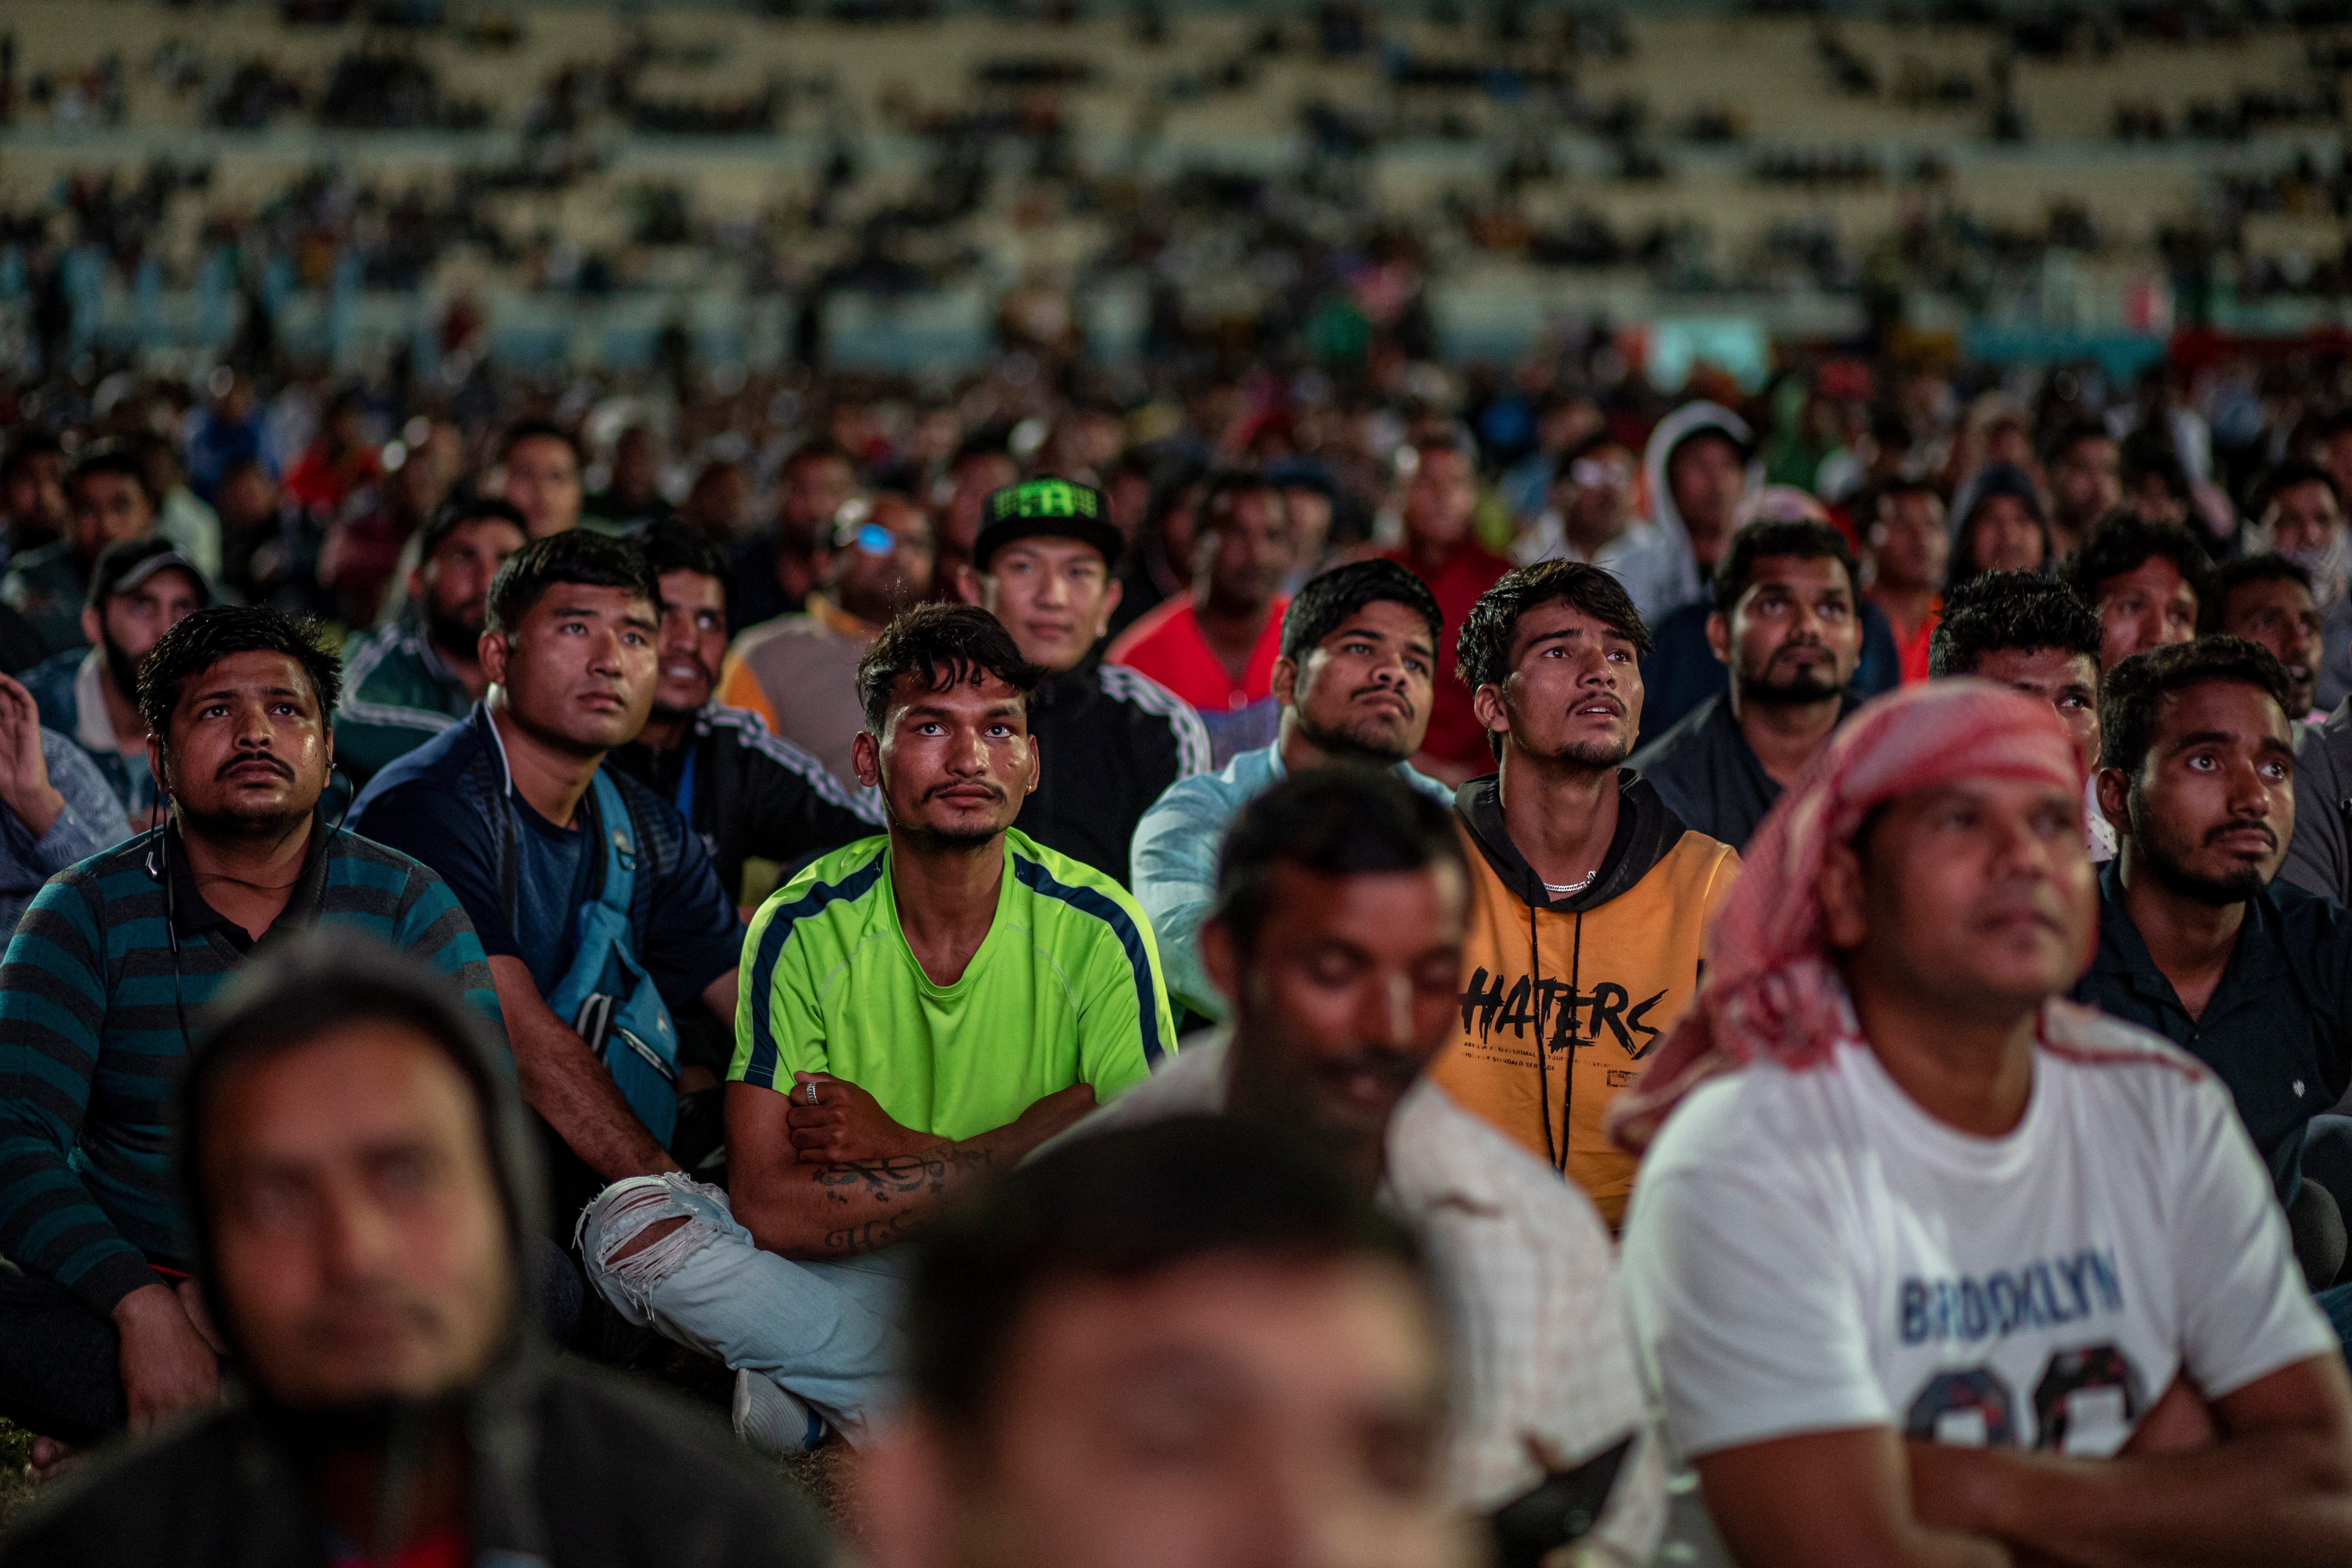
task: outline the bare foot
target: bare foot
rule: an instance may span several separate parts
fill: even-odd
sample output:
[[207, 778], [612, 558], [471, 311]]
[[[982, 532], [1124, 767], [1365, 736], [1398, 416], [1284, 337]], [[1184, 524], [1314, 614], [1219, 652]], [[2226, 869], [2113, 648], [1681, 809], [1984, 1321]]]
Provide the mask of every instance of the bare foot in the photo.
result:
[[67, 1473], [85, 1458], [83, 1450], [47, 1436], [36, 1436], [26, 1472], [26, 1480], [37, 1486], [51, 1481]]

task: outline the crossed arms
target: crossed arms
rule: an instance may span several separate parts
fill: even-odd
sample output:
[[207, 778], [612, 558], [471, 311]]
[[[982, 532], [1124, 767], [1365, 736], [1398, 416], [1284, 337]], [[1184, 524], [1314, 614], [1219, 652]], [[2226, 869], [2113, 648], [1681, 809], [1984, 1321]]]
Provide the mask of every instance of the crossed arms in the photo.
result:
[[[992, 1169], [1008, 1166], [1095, 1108], [1093, 1087], [1081, 1083], [1044, 1097], [1008, 1124], [961, 1142], [914, 1131], [893, 1121], [864, 1089], [828, 1074], [794, 1073], [792, 1096], [740, 1080], [727, 1084], [725, 1104], [731, 1208], [761, 1247], [797, 1259], [837, 1258], [888, 1247], [936, 1211], [944, 1201]], [[818, 1089], [818, 1103], [806, 1100], [811, 1085]]]
[[1814, 1433], [1723, 1449], [1695, 1459], [1707, 1502], [1723, 1536], [1745, 1568], [1788, 1568], [1829, 1562], [1858, 1568], [1999, 1568], [2066, 1563], [2083, 1568], [2167, 1568], [2220, 1564], [2314, 1565], [2352, 1562], [2352, 1385], [2340, 1355], [2326, 1354], [2293, 1363], [2209, 1404], [2180, 1381], [2144, 1416], [2126, 1448], [2114, 1459], [2084, 1459], [2007, 1448], [1968, 1448], [1905, 1441], [1889, 1426]]

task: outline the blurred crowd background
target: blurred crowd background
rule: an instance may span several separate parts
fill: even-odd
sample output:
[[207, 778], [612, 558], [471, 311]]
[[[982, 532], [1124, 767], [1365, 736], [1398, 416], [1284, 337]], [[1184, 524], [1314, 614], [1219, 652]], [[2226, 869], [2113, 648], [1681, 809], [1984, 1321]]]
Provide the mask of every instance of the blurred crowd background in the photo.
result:
[[[820, 437], [850, 453], [861, 481], [912, 489], [939, 509], [950, 548], [988, 487], [1041, 469], [1101, 480], [1163, 593], [1189, 574], [1150, 499], [1173, 460], [1307, 464], [1333, 501], [1328, 546], [1395, 533], [1389, 458], [1421, 426], [1458, 422], [1476, 438], [1486, 542], [1500, 550], [1538, 530], [1558, 457], [1604, 426], [1634, 448], [1665, 409], [1704, 395], [1748, 416], [1769, 478], [1840, 507], [1874, 478], [1927, 476], [1952, 497], [1990, 454], [2041, 472], [2052, 441], [2088, 419], [2122, 443], [2124, 477], [2184, 502], [2228, 554], [2256, 476], [2318, 448], [2351, 393], [2343, 70], [2352, 67], [2352, 5], [2324, 0], [1592, 6], [1496, 0], [1240, 8], [1050, 0], [950, 8], [927, 0], [591, 6], [435, 0], [285, 0], [284, 5], [16, 0], [0, 16], [0, 423], [17, 438], [137, 440], [189, 539], [216, 521], [228, 586], [355, 626], [380, 616], [406, 533], [457, 487], [495, 482], [498, 433], [541, 418], [578, 437], [586, 512], [621, 523], [673, 511], [724, 539], [773, 525], [787, 455]], [[41, 461], [0, 500], [20, 554], [64, 526]]]

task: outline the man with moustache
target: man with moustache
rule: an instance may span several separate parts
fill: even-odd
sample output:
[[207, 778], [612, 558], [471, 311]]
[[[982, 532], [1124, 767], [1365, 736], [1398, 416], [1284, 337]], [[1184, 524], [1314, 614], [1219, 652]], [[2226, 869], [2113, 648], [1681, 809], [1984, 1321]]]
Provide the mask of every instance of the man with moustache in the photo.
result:
[[[2279, 1201], [2295, 1212], [2306, 1126], [2352, 1087], [2352, 917], [2336, 902], [2273, 880], [2295, 826], [2288, 677], [2269, 651], [2238, 637], [2216, 637], [2134, 656], [2107, 671], [2102, 695], [2100, 803], [2122, 840], [2118, 857], [2100, 872], [2099, 952], [2074, 996], [2168, 1038], [2207, 1064], [2227, 1087], [2267, 1167]], [[2311, 1266], [2312, 1236], [2298, 1224], [2298, 1251]]]
[[1713, 654], [1729, 671], [1729, 690], [1703, 703], [1633, 756], [1631, 766], [1685, 825], [1737, 849], [1745, 843], [1784, 787], [1825, 742], [1856, 701], [1846, 690], [1861, 656], [1863, 637], [1856, 564], [1842, 536], [1823, 523], [1793, 521], [1753, 524], [1736, 534], [1711, 584], [1716, 608], [1706, 627]]
[[639, 737], [613, 752], [612, 763], [672, 802], [709, 848], [719, 883], [730, 898], [741, 900], [746, 860], [755, 856], [793, 871], [814, 856], [865, 837], [882, 826], [878, 806], [868, 795], [850, 795], [814, 754], [769, 731], [757, 713], [712, 700], [728, 644], [731, 584], [725, 560], [706, 536], [681, 521], [649, 523], [636, 540], [660, 595], [659, 664], [651, 713]]
[[308, 626], [265, 608], [218, 605], [186, 617], [163, 637], [143, 666], [139, 697], [151, 730], [151, 763], [172, 807], [164, 826], [56, 874], [33, 900], [0, 967], [0, 1249], [17, 1268], [0, 1276], [0, 1412], [43, 1436], [35, 1463], [212, 1395], [217, 1356], [193, 1306], [181, 1190], [171, 1163], [171, 1089], [192, 1047], [191, 1023], [250, 956], [315, 926], [346, 942], [357, 934], [415, 952], [493, 1019], [499, 1011], [480, 944], [464, 910], [435, 872], [403, 854], [331, 826], [318, 805], [328, 780], [339, 666]]
[[[2046, 705], [1978, 679], [1916, 683], [1866, 705], [1770, 815], [1710, 935], [1705, 987], [1612, 1120], [1628, 1150], [1645, 1149], [1620, 1259], [1625, 1305], [1672, 1437], [1693, 1460], [1709, 1515], [1743, 1568], [2006, 1568], [2014, 1563], [2260, 1565], [2336, 1563], [2352, 1555], [2352, 1392], [2338, 1345], [2297, 1274], [2263, 1170], [2210, 1071], [2159, 1037], [2063, 999], [2091, 951], [2099, 906], [2083, 841], [2074, 741]], [[2284, 724], [2274, 710], [2220, 747], [2240, 778]], [[2120, 716], [2102, 729], [2110, 747], [2130, 726]], [[2160, 700], [2196, 703], [2205, 681]]]
[[418, 533], [418, 563], [407, 579], [409, 615], [347, 645], [347, 695], [337, 717], [338, 761], [361, 786], [383, 767], [462, 719], [487, 689], [478, 646], [487, 621], [488, 591], [500, 566], [529, 540], [525, 515], [506, 500], [486, 497], [451, 504]]
[[658, 675], [659, 588], [633, 542], [577, 528], [530, 542], [506, 562], [492, 583], [480, 652], [487, 692], [466, 719], [380, 772], [352, 807], [352, 826], [412, 855], [442, 874], [482, 936], [527, 1103], [541, 1121], [559, 1239], [568, 1240], [578, 1208], [613, 1180], [677, 1168], [666, 1147], [677, 1117], [677, 1014], [698, 1005], [732, 1019], [741, 925], [701, 842], [671, 803], [604, 762], [646, 727]]
[[1288, 606], [1271, 679], [1281, 717], [1275, 743], [1239, 755], [1220, 771], [1181, 780], [1146, 812], [1136, 830], [1132, 853], [1135, 896], [1150, 917], [1168, 973], [1171, 995], [1203, 1018], [1223, 1019], [1226, 1003], [1201, 965], [1197, 933], [1214, 904], [1218, 853], [1228, 826], [1241, 808], [1290, 773], [1350, 762], [1383, 767], [1439, 801], [1452, 801], [1452, 789], [1414, 771], [1406, 761], [1420, 749], [1428, 721], [1444, 616], [1433, 595], [1417, 576], [1397, 563], [1374, 560], [1340, 565], [1310, 579]]
[[1649, 1050], [1690, 1002], [1700, 978], [1702, 933], [1738, 870], [1736, 852], [1685, 823], [1649, 783], [1623, 766], [1639, 731], [1647, 632], [1621, 583], [1587, 563], [1549, 562], [1513, 571], [1482, 598], [1463, 627], [1458, 658], [1496, 761], [1496, 771], [1463, 786], [1453, 798], [1458, 830], [1465, 838], [1474, 894], [1454, 1037], [1430, 1076], [1452, 1096], [1583, 1191], [1612, 1227], [1620, 1222], [1635, 1163], [1603, 1132], [1602, 1112], [1635, 1079]]
[[2095, 775], [2100, 747], [2099, 695], [2103, 629], [2095, 614], [2067, 585], [2030, 571], [1984, 573], [1953, 591], [1930, 644], [1930, 678], [1978, 675], [2049, 705], [2073, 739], [2084, 773], [2085, 847], [2089, 861], [2098, 865], [2115, 858], [2116, 834], [2098, 806]]
[[[851, 752], [864, 719], [856, 691], [856, 670], [877, 634], [900, 611], [929, 597], [934, 580], [934, 531], [926, 511], [911, 498], [891, 490], [843, 502], [832, 518], [824, 589], [808, 594], [803, 611], [746, 626], [728, 657], [718, 696], [722, 702], [758, 712], [772, 731], [819, 757], [848, 793], [860, 789]], [[751, 583], [739, 552], [736, 582], [740, 600], [749, 600]], [[804, 476], [824, 471], [803, 467], [793, 471]]]
[[1191, 705], [1137, 669], [1101, 662], [1096, 650], [1120, 600], [1122, 584], [1110, 574], [1124, 546], [1103, 492], [1085, 484], [1046, 477], [1000, 489], [988, 498], [964, 583], [965, 596], [996, 616], [1029, 661], [1045, 672], [1029, 711], [1029, 728], [1040, 753], [1040, 778], [1015, 824], [1032, 837], [1128, 885], [1134, 831], [1145, 812], [1175, 783], [1206, 771], [1211, 754], [1207, 732]]
[[2315, 598], [2313, 577], [2305, 568], [2278, 553], [2242, 556], [2224, 563], [2213, 571], [2205, 631], [2248, 639], [2268, 649], [2282, 663], [2289, 680], [2290, 714], [2298, 726], [2323, 723], [2328, 715], [2315, 705], [2324, 655], [2323, 616]]
[[868, 718], [856, 748], [861, 780], [881, 793], [890, 828], [818, 860], [772, 896], [751, 923], [726, 1110], [730, 1161], [725, 1192], [674, 1173], [620, 1181], [593, 1203], [581, 1230], [591, 1279], [619, 1314], [735, 1367], [734, 1426], [753, 1445], [782, 1453], [814, 1447], [832, 1429], [860, 1447], [891, 1401], [897, 1346], [893, 1310], [910, 1253], [898, 1244], [945, 1204], [1137, 1081], [1175, 1042], [1150, 926], [1131, 899], [1108, 878], [1039, 845], [1012, 826], [1038, 771], [1024, 717], [1038, 676], [997, 621], [974, 605], [921, 605], [886, 627], [861, 665], [858, 687]]
[[1204, 964], [1228, 1005], [1231, 1028], [1193, 1041], [1145, 1081], [1055, 1144], [1186, 1116], [1218, 1115], [1306, 1144], [1423, 1238], [1454, 1321], [1458, 1367], [1447, 1488], [1458, 1507], [1488, 1513], [1543, 1479], [1546, 1468], [1586, 1459], [1631, 1435], [1637, 1444], [1588, 1543], [1610, 1564], [1651, 1562], [1664, 1514], [1663, 1472], [1616, 1300], [1610, 1241], [1587, 1199], [1424, 1079], [1424, 1068], [1453, 1035], [1470, 889], [1461, 840], [1444, 806], [1391, 775], [1365, 768], [1333, 767], [1287, 776], [1242, 808], [1221, 848], [1215, 910], [1200, 932]]
[[45, 726], [71, 739], [89, 756], [112, 790], [130, 832], [150, 828], [157, 804], [157, 783], [149, 767], [147, 724], [136, 698], [139, 665], [168, 629], [211, 601], [211, 587], [194, 563], [164, 540], [146, 537], [110, 546], [99, 558], [81, 617], [89, 647], [58, 653], [26, 673], [23, 683], [34, 700]]
[[69, 507], [64, 536], [16, 556], [0, 584], [0, 600], [29, 621], [47, 658], [84, 648], [96, 639], [85, 618], [86, 593], [102, 554], [110, 545], [150, 537], [155, 531], [160, 499], [151, 491], [145, 468], [130, 452], [110, 444], [86, 451], [73, 465], [64, 483]]
[[1282, 488], [1256, 470], [1234, 469], [1211, 476], [1199, 505], [1192, 592], [1166, 599], [1116, 637], [1105, 656], [1107, 662], [1135, 668], [1194, 707], [1211, 739], [1213, 761], [1231, 761], [1238, 752], [1264, 744], [1278, 725], [1278, 703], [1271, 689], [1272, 671], [1279, 658], [1286, 599], [1279, 587], [1297, 553], [1288, 504]]
[[[543, 1199], [502, 1042], [428, 970], [392, 953], [310, 934], [255, 968], [228, 997], [179, 1087], [178, 1155], [207, 1315], [242, 1374], [223, 1405], [108, 1455], [21, 1520], [0, 1551], [5, 1568], [163, 1562], [200, 1568], [558, 1563], [580, 1568], [814, 1568], [834, 1559], [813, 1511], [674, 1396], [615, 1382], [544, 1352], [528, 1315]], [[691, 1521], [680, 1522], [677, 1500], [691, 1493]]]

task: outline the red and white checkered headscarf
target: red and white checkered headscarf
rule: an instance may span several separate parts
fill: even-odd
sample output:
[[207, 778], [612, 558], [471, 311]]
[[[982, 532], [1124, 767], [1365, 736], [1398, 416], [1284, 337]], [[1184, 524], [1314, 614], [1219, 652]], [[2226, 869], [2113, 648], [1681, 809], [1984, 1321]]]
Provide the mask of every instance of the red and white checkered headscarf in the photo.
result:
[[1824, 1061], [1844, 1026], [1843, 987], [1829, 954], [1818, 882], [1830, 846], [1850, 841], [1872, 809], [1898, 796], [1967, 778], [2043, 782], [2079, 795], [2084, 781], [2073, 741], [2049, 705], [1983, 679], [1948, 679], [1907, 685], [1858, 708], [1776, 803], [1743, 852], [1743, 868], [1706, 936], [1705, 980], [1691, 1007], [1667, 1036], [1641, 1079], [1610, 1107], [1606, 1124], [1617, 1143], [1637, 1152], [1645, 1147], [1675, 1104], [1705, 1079], [1764, 1056], [1798, 1069]]

